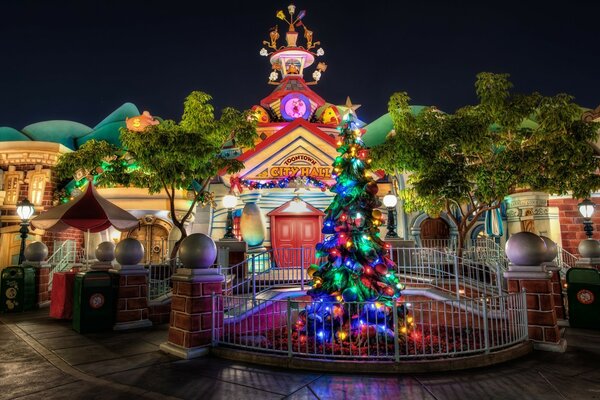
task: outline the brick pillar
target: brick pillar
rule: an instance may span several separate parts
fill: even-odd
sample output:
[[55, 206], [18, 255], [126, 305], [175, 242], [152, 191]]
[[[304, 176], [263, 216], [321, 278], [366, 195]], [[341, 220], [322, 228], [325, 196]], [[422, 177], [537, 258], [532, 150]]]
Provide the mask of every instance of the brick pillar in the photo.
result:
[[559, 268], [556, 263], [552, 262], [553, 263], [545, 263], [546, 270], [552, 274], [550, 280], [551, 280], [552, 292], [553, 299], [557, 320], [566, 320], [566, 315], [563, 298], [561, 278], [560, 277]]
[[35, 267], [36, 281], [36, 305], [38, 308], [48, 306], [50, 302], [49, 279], [51, 264], [43, 264], [41, 263]]
[[26, 267], [31, 267], [34, 269], [35, 277], [35, 307], [38, 308], [48, 306], [50, 302], [50, 292], [48, 287], [49, 283], [49, 278], [51, 265], [44, 262], [43, 260], [42, 262], [26, 260], [23, 266]]
[[[203, 269], [197, 269], [179, 268], [173, 278], [173, 290], [168, 341], [160, 345], [161, 350], [181, 358], [188, 359], [199, 357], [207, 354], [212, 341], [213, 319], [213, 293], [218, 295], [222, 294], [222, 284], [224, 277], [215, 268]], [[218, 326], [222, 326], [222, 314], [215, 315]]]
[[508, 283], [508, 288], [510, 293], [518, 293], [525, 289], [526, 295], [526, 300], [528, 324], [529, 339], [533, 341], [534, 348], [540, 350], [563, 352], [566, 350], [566, 340], [561, 338], [557, 320], [556, 305], [555, 307], [552, 278], [552, 272], [547, 271], [545, 266], [517, 266], [513, 264], [509, 264], [509, 270], [505, 273]]
[[141, 265], [118, 265], [108, 271], [118, 277], [117, 309], [114, 330], [124, 330], [142, 328], [152, 326], [152, 322], [148, 318], [148, 301], [147, 297], [148, 285], [148, 271]]

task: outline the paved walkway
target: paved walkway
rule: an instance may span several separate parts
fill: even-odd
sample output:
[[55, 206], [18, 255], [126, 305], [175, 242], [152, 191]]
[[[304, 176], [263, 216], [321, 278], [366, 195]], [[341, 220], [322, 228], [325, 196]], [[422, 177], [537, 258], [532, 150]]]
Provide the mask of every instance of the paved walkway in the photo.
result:
[[69, 323], [47, 318], [47, 309], [34, 312], [0, 316], [0, 399], [153, 399], [249, 399], [253, 400], [280, 399], [455, 399], [600, 399], [600, 331], [567, 329], [568, 350], [564, 354], [536, 352], [523, 358], [497, 366], [459, 372], [394, 376], [329, 374], [314, 372], [290, 371], [234, 362], [210, 357], [187, 361], [178, 360], [159, 351], [157, 346], [166, 340], [167, 325], [137, 332], [92, 334], [81, 335], [72, 330]]

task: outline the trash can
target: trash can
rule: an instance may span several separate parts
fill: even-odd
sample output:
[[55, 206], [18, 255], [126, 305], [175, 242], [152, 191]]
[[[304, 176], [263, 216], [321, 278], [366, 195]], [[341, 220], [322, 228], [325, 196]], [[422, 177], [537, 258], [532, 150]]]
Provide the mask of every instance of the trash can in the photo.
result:
[[567, 292], [569, 307], [569, 320], [570, 326], [574, 327], [594, 329], [600, 329], [600, 272], [594, 269], [582, 268], [572, 268], [568, 270], [566, 277], [567, 283]]
[[117, 288], [116, 283], [108, 272], [104, 271], [90, 271], [78, 273], [75, 277], [74, 290], [73, 320], [72, 325], [73, 329], [79, 333], [98, 332], [112, 329], [116, 310], [116, 305], [115, 301]]
[[13, 313], [32, 310], [36, 305], [36, 295], [35, 272], [34, 268], [30, 267], [22, 267], [18, 266], [4, 268], [1, 273], [0, 280], [0, 311], [3, 313]]

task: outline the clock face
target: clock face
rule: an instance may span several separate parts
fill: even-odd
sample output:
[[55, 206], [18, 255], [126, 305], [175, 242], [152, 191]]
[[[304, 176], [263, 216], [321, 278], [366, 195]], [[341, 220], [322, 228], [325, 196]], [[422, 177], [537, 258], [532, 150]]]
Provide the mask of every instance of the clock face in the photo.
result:
[[293, 93], [284, 97], [281, 102], [281, 114], [284, 119], [289, 121], [297, 118], [301, 118], [308, 119], [310, 115], [310, 103], [308, 99], [304, 95], [297, 93]]

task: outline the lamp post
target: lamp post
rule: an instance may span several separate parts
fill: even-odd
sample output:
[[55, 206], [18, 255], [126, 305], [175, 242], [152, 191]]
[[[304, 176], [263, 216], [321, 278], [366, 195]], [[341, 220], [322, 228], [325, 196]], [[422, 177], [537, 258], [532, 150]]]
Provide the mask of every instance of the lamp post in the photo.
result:
[[16, 210], [17, 214], [21, 219], [20, 228], [19, 233], [20, 231], [21, 242], [18, 263], [20, 266], [24, 260], [25, 243], [28, 236], [29, 230], [28, 228], [30, 219], [34, 213], [35, 209], [32, 203], [27, 199], [22, 199], [17, 205]]
[[236, 238], [233, 232], [233, 209], [237, 204], [237, 198], [232, 194], [228, 194], [223, 197], [222, 203], [224, 207], [228, 209], [227, 213], [226, 230], [223, 239], [230, 240], [235, 240]]
[[580, 213], [583, 217], [584, 230], [588, 238], [592, 238], [593, 232], [592, 216], [594, 212], [595, 207], [595, 203], [588, 199], [586, 199], [577, 205]]
[[387, 207], [388, 211], [387, 232], [385, 239], [392, 238], [398, 238], [396, 231], [395, 211], [395, 207], [397, 203], [397, 197], [390, 192], [384, 196], [383, 200], [383, 204]]

